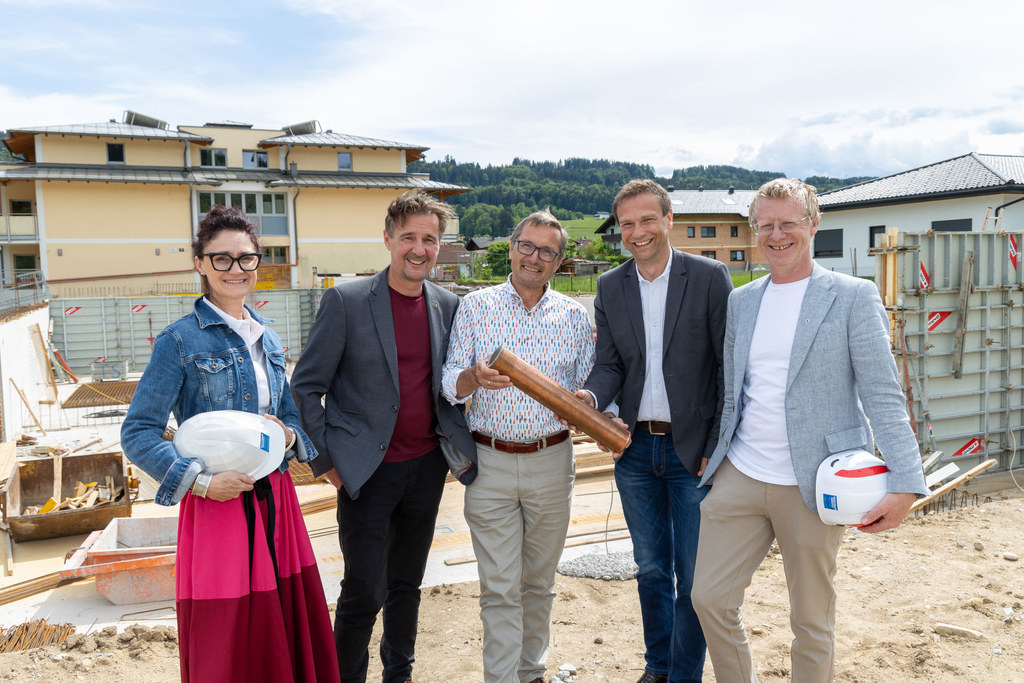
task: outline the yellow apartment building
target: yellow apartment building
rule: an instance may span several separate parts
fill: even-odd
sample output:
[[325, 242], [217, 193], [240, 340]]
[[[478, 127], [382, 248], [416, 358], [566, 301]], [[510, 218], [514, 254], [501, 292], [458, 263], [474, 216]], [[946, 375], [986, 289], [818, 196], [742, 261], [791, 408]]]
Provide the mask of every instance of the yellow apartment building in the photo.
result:
[[[260, 225], [264, 254], [259, 287], [318, 287], [323, 277], [379, 271], [389, 262], [381, 237], [387, 205], [401, 192], [420, 188], [443, 199], [469, 188], [433, 181], [425, 174], [408, 173], [406, 164], [423, 158], [427, 147], [321, 130], [316, 120], [272, 130], [230, 121], [171, 129], [166, 122], [128, 111], [122, 122], [10, 128], [3, 144], [25, 161], [0, 165], [0, 271], [4, 282], [36, 273], [46, 280], [53, 294], [93, 295], [190, 292], [198, 289], [189, 245], [199, 223], [214, 204], [239, 206]], [[458, 233], [455, 220], [447, 231]]]

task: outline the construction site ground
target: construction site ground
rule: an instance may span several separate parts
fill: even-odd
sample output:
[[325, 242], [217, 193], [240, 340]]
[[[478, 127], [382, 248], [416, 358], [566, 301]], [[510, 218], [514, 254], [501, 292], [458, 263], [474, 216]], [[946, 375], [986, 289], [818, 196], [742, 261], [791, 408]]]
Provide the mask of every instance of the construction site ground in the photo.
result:
[[[865, 683], [918, 680], [942, 683], [1009, 681], [1024, 683], [1024, 560], [1024, 498], [1011, 474], [978, 476], [939, 509], [915, 516], [896, 530], [875, 536], [848, 530], [839, 556], [836, 681]], [[173, 601], [114, 606], [98, 592], [93, 578], [50, 589], [42, 589], [0, 606], [0, 626], [4, 629], [43, 619], [52, 624], [70, 623], [77, 629], [66, 650], [57, 645], [0, 654], [0, 680], [179, 681]], [[444, 494], [424, 584], [415, 670], [416, 680], [476, 683], [482, 680], [479, 587], [468, 529], [462, 515], [463, 486], [450, 481]], [[643, 669], [643, 634], [634, 580], [606, 581], [557, 576], [548, 675], [575, 681], [636, 681]], [[607, 458], [586, 444], [577, 444], [579, 456], [571, 526], [563, 560], [585, 553], [622, 552], [631, 550]], [[773, 550], [755, 574], [743, 609], [761, 681], [789, 681], [788, 600], [781, 557]], [[337, 599], [343, 568], [337, 538], [333, 489], [324, 483], [298, 486], [329, 606]], [[45, 579], [61, 569], [66, 552], [83, 544], [85, 534], [14, 544], [13, 574], [0, 573], [0, 595], [10, 595], [11, 587]], [[86, 453], [118, 441], [119, 418], [87, 421], [80, 416], [48, 435], [73, 448], [92, 442]], [[176, 515], [177, 509], [137, 501], [132, 517]], [[371, 650], [371, 681], [378, 678], [379, 623]], [[143, 482], [141, 498], [152, 497], [153, 483]], [[715, 681], [709, 661], [703, 680]]]

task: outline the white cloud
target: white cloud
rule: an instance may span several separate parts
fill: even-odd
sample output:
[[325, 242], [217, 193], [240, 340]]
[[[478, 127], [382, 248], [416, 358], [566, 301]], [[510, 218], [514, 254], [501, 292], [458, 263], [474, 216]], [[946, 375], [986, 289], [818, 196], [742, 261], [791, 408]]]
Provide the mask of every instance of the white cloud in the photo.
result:
[[[969, 152], [1019, 153], [1024, 147], [1020, 106], [1024, 91], [1013, 30], [1024, 16], [1020, 2], [989, 2], [983, 10], [947, 0], [921, 5], [866, 0], [856, 5], [783, 0], [772, 5], [752, 1], [640, 0], [634, 3], [531, 0], [510, 4], [398, 0], [284, 0], [255, 3], [182, 3], [159, 11], [121, 0], [108, 0], [70, 17], [77, 3], [17, 4], [22, 22], [6, 53], [11, 60], [0, 80], [0, 127], [107, 120], [129, 107], [181, 125], [228, 118], [270, 127], [312, 118], [337, 131], [427, 145], [432, 159], [449, 154], [462, 161], [506, 163], [516, 156], [541, 160], [575, 156], [647, 163], [662, 172], [688, 165], [734, 163], [796, 175], [875, 175], [889, 173]], [[14, 12], [14, 0], [0, 0], [0, 9]]]

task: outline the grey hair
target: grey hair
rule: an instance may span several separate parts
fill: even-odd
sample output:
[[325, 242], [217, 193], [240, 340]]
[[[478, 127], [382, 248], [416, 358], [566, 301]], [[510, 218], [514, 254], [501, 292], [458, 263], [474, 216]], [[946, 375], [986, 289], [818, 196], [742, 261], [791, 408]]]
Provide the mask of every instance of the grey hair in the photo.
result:
[[530, 225], [538, 225], [553, 228], [558, 230], [560, 234], [560, 243], [559, 252], [564, 256], [569, 238], [566, 230], [554, 215], [550, 212], [549, 207], [545, 209], [532, 213], [521, 221], [515, 228], [510, 238], [510, 242], [514, 242], [518, 239], [525, 228]]
[[806, 216], [813, 223], [817, 223], [821, 216], [815, 187], [796, 179], [782, 178], [776, 178], [765, 183], [758, 190], [748, 209], [750, 226], [756, 231], [757, 225], [757, 208], [760, 201], [764, 199], [783, 199], [792, 198], [801, 206]]

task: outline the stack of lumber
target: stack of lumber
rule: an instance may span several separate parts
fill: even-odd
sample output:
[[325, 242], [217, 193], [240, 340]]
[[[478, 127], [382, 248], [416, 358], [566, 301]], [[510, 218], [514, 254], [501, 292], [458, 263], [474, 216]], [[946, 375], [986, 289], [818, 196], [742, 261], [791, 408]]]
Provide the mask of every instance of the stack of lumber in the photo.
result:
[[124, 495], [123, 486], [115, 486], [113, 477], [107, 475], [105, 483], [101, 486], [97, 481], [86, 484], [80, 481], [76, 483], [72, 496], [63, 499], [59, 503], [52, 497], [42, 506], [28, 506], [22, 511], [22, 515], [41, 514], [63, 510], [97, 507], [109, 504], [121, 499]]

